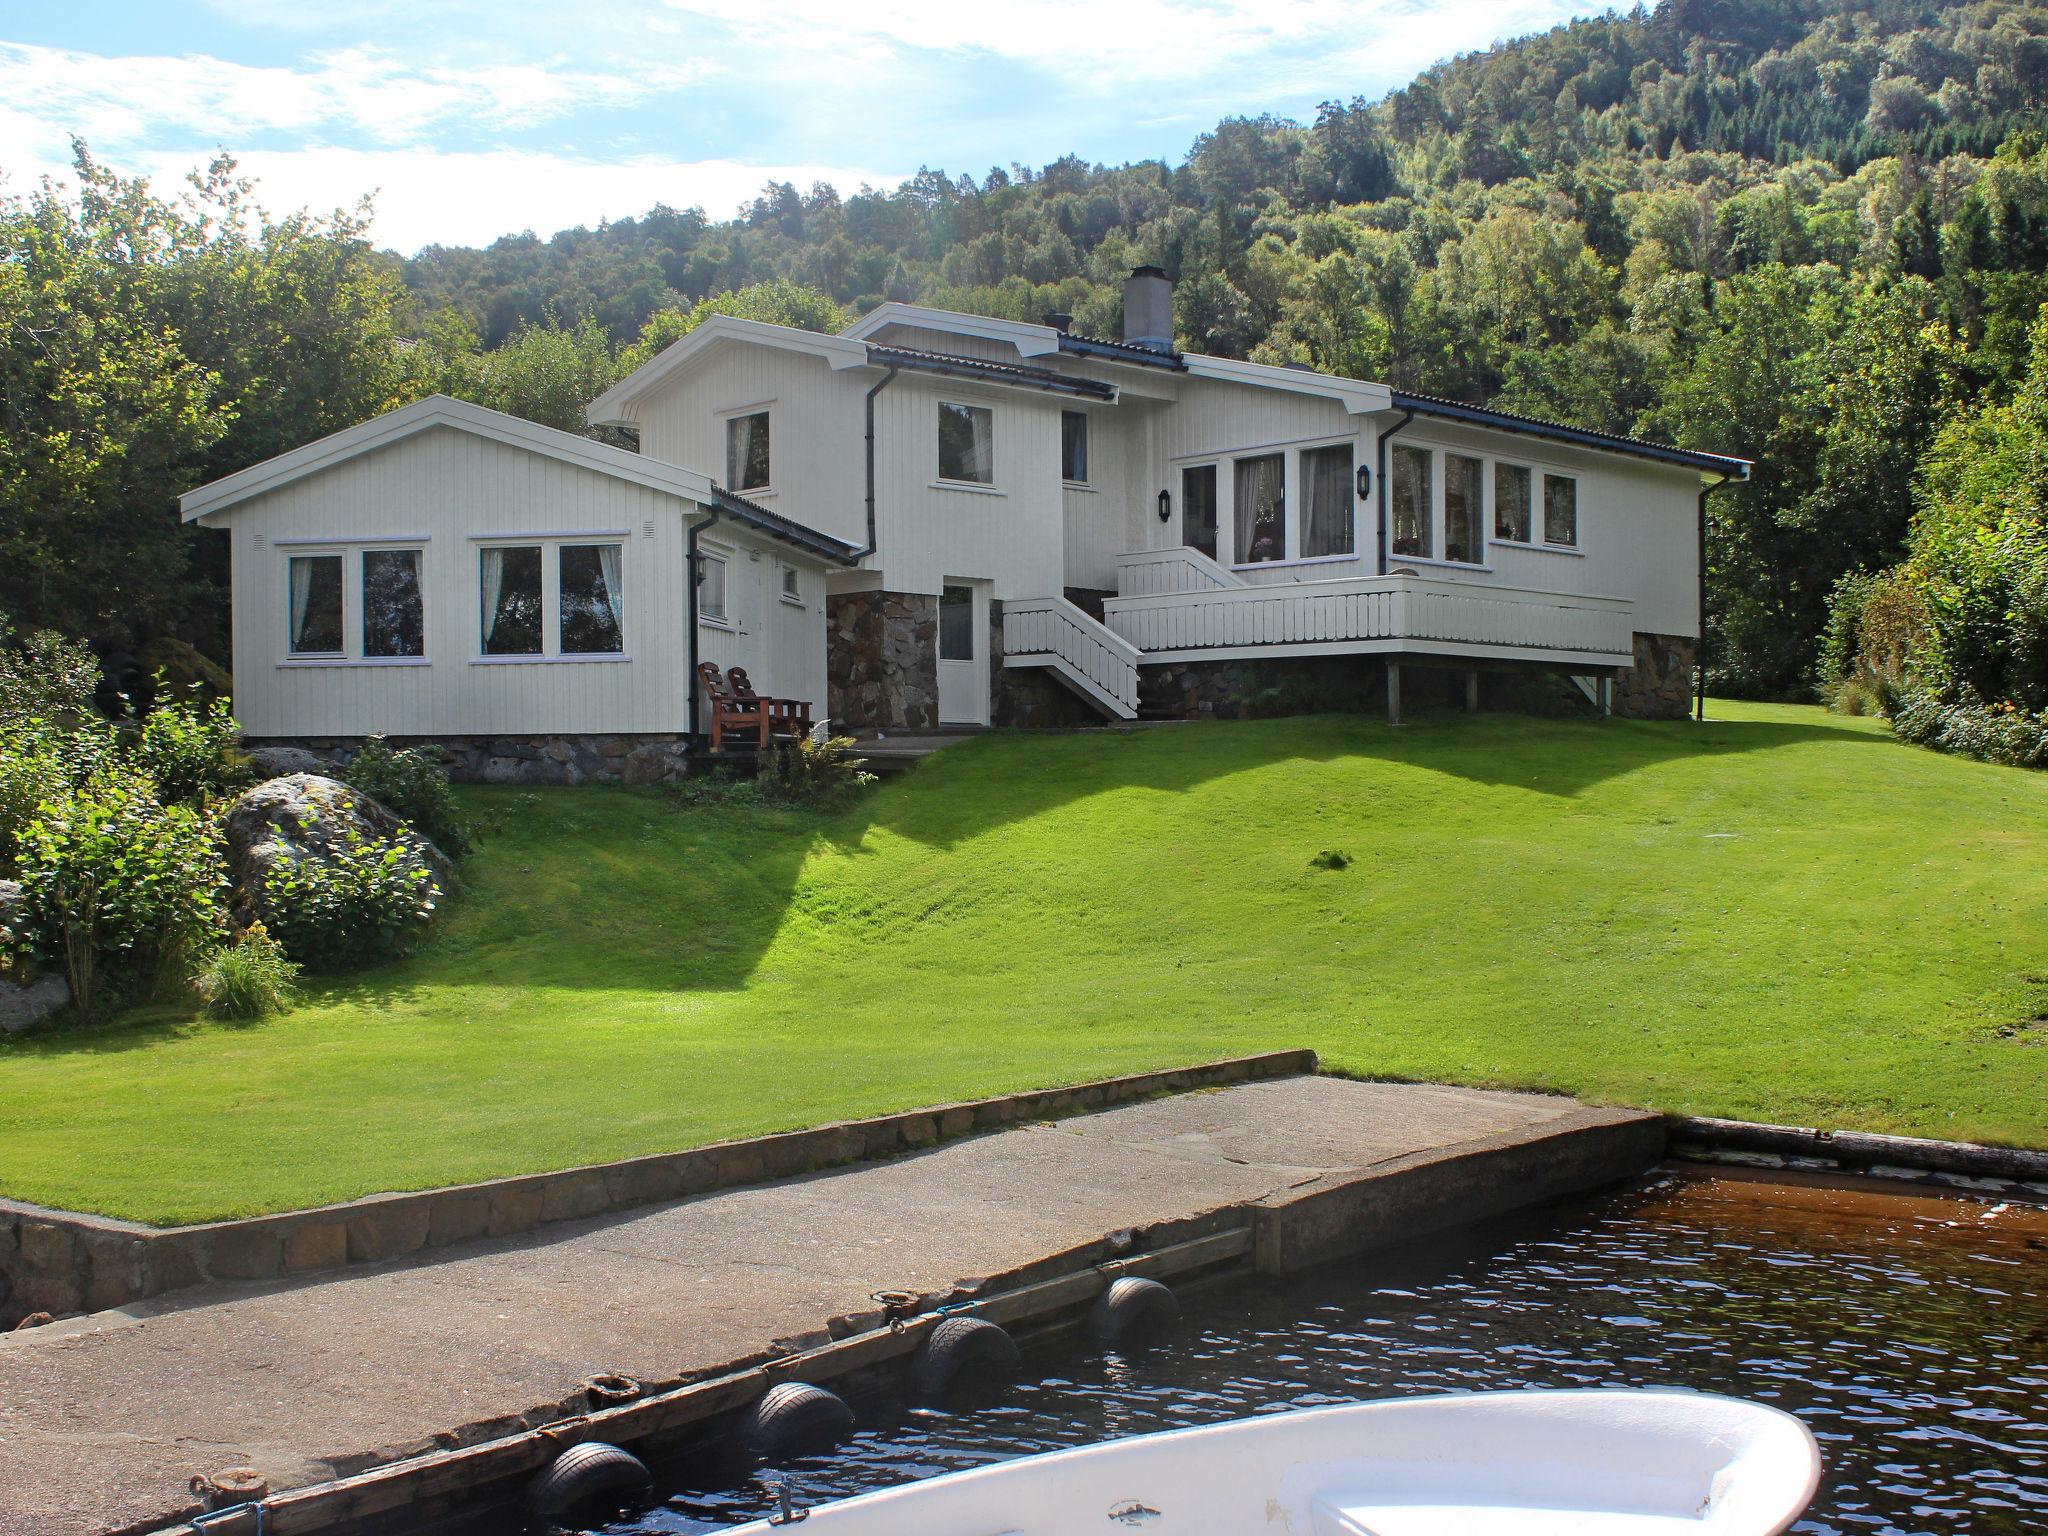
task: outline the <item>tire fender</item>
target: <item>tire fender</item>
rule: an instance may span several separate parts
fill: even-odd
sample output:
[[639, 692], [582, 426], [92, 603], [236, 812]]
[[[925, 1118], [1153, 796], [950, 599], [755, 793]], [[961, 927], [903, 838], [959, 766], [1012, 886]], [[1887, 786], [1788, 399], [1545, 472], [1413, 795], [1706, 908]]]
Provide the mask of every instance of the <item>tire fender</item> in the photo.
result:
[[1126, 1275], [1113, 1281], [1096, 1300], [1091, 1318], [1099, 1340], [1110, 1343], [1157, 1338], [1171, 1332], [1180, 1320], [1180, 1304], [1169, 1288], [1156, 1280]]
[[919, 1402], [936, 1403], [957, 1389], [981, 1383], [1009, 1380], [1020, 1365], [1019, 1347], [1003, 1328], [984, 1319], [962, 1316], [945, 1318], [925, 1336], [912, 1363], [912, 1388]]

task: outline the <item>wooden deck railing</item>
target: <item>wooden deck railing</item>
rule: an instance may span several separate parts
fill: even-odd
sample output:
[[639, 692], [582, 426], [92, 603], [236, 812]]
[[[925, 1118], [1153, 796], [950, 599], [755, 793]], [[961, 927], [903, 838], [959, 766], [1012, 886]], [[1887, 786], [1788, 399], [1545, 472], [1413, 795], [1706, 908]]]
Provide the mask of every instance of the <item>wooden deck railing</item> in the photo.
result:
[[1023, 600], [1005, 600], [1002, 606], [1004, 662], [1008, 667], [1043, 666], [1053, 668], [1073, 686], [1116, 718], [1135, 719], [1138, 705], [1137, 673], [1138, 649], [1067, 600], [1055, 597]]

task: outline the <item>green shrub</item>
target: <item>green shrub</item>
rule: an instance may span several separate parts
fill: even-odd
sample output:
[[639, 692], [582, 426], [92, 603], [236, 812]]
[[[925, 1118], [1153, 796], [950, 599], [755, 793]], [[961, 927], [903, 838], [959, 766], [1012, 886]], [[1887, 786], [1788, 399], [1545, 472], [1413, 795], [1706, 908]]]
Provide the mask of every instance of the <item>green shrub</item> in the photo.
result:
[[1989, 706], [1973, 699], [1951, 704], [1930, 693], [1915, 693], [1902, 700], [1892, 716], [1893, 730], [1901, 738], [1951, 754], [2018, 767], [2048, 768], [2048, 713], [2027, 712], [2009, 702]]
[[18, 868], [20, 838], [46, 797], [69, 789], [69, 779], [55, 750], [47, 741], [29, 732], [14, 734], [0, 733], [0, 877], [12, 877]]
[[339, 847], [324, 861], [282, 862], [270, 868], [253, 899], [261, 919], [292, 959], [311, 970], [334, 970], [355, 967], [410, 952], [425, 934], [438, 893], [431, 875], [401, 840], [366, 836], [350, 826]]
[[293, 1000], [300, 967], [290, 959], [260, 921], [246, 928], [234, 942], [215, 951], [194, 978], [194, 988], [205, 1010], [214, 1017], [239, 1020], [261, 1019], [287, 1010]]
[[474, 850], [476, 829], [457, 804], [445, 770], [429, 751], [412, 748], [392, 750], [381, 736], [368, 737], [341, 776], [346, 782], [386, 807], [452, 857], [462, 857]]
[[172, 691], [158, 674], [158, 704], [144, 716], [136, 732], [132, 752], [135, 761], [153, 777], [163, 802], [198, 806], [247, 785], [251, 777], [248, 759], [239, 749], [240, 730], [225, 698], [206, 698], [195, 683], [183, 698], [170, 697]]
[[771, 798], [804, 804], [828, 804], [838, 802], [875, 782], [874, 776], [863, 771], [865, 759], [854, 756], [855, 741], [845, 736], [816, 739], [805, 735], [770, 752], [758, 779], [761, 792]]
[[110, 767], [78, 786], [45, 799], [21, 833], [18, 854], [31, 947], [63, 965], [80, 1015], [91, 1020], [105, 998], [161, 990], [171, 980], [181, 980], [193, 957], [211, 945], [220, 928], [226, 880], [217, 826], [190, 807], [161, 805], [149, 777], [132, 768]]
[[0, 730], [31, 725], [39, 731], [70, 728], [98, 717], [93, 698], [101, 677], [100, 665], [88, 647], [49, 631], [36, 631], [17, 646], [0, 644]]

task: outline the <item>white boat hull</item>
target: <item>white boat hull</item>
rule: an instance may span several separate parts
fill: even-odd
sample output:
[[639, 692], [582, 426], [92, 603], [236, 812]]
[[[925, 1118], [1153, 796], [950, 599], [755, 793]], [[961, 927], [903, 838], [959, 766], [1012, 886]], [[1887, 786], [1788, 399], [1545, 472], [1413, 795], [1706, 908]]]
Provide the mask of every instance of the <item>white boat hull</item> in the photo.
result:
[[[1610, 1390], [1475, 1393], [1398, 1399], [1268, 1415], [1048, 1453], [876, 1492], [808, 1511], [804, 1536], [1116, 1536], [1126, 1531], [1152, 1536], [1776, 1536], [1803, 1512], [1817, 1485], [1820, 1460], [1811, 1434], [1790, 1414], [1731, 1398], [1689, 1392]], [[739, 1528], [745, 1536], [772, 1536], [766, 1522]]]

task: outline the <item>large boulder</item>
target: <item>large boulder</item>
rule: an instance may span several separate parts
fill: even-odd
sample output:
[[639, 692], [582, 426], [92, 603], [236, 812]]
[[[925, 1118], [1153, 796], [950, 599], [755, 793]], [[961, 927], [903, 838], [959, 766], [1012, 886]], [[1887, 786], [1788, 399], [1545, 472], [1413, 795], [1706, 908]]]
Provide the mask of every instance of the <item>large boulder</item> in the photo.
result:
[[61, 973], [51, 972], [26, 985], [0, 979], [0, 1033], [14, 1033], [29, 1029], [71, 1002], [70, 985]]
[[327, 775], [333, 765], [327, 759], [308, 749], [290, 746], [265, 746], [252, 749], [248, 755], [250, 765], [263, 781], [298, 774]]
[[396, 838], [403, 842], [417, 866], [427, 868], [439, 893], [453, 890], [457, 882], [452, 863], [436, 846], [367, 794], [339, 781], [310, 773], [295, 773], [266, 781], [242, 793], [228, 808], [224, 824], [230, 874], [240, 895], [239, 910], [251, 909], [269, 871], [280, 865], [330, 860], [343, 845], [350, 827], [363, 837]]

